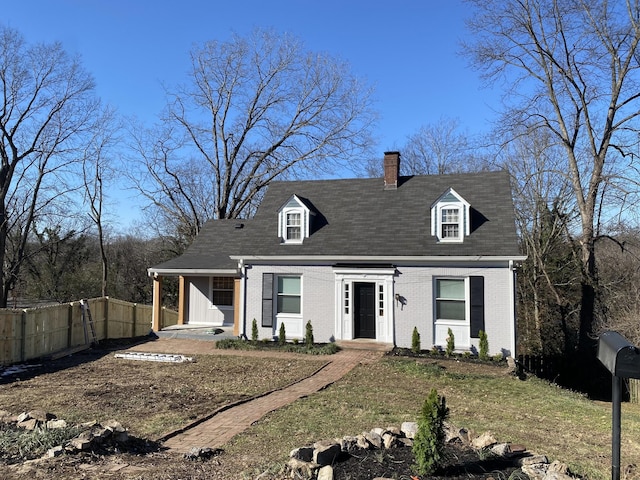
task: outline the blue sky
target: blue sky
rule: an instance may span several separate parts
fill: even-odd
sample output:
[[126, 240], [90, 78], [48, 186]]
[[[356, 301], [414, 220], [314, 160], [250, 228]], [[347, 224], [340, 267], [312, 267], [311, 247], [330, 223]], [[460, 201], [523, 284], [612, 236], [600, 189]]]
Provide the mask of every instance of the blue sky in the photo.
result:
[[325, 52], [347, 61], [356, 75], [362, 77], [375, 88], [376, 107], [381, 117], [377, 133], [379, 152], [400, 147], [408, 136], [424, 125], [437, 122], [442, 117], [456, 118], [470, 134], [484, 132], [494, 117], [493, 110], [497, 103], [497, 93], [482, 86], [477, 74], [459, 54], [459, 42], [466, 34], [464, 22], [469, 14], [468, 7], [460, 0], [237, 0], [184, 0], [180, 2], [160, 0], [22, 0], [3, 3], [1, 22], [20, 31], [29, 42], [60, 41], [68, 52], [80, 54], [86, 69], [94, 75], [100, 97], [125, 115], [133, 115], [151, 121], [164, 105], [163, 84], [172, 85], [185, 79], [189, 61], [188, 53], [193, 44], [215, 39], [226, 40], [232, 32], [244, 34], [256, 27], [267, 27], [297, 35], [309, 50]]

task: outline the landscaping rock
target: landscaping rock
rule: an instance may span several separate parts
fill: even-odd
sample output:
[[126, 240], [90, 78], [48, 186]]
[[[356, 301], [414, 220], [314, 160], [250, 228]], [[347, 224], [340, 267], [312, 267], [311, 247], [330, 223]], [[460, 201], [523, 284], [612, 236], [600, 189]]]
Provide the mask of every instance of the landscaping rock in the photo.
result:
[[380, 449], [383, 445], [383, 441], [381, 435], [373, 431], [369, 431], [371, 432], [365, 432], [363, 435], [367, 441], [368, 441], [372, 448], [376, 449]]
[[56, 420], [50, 420], [46, 422], [46, 428], [51, 430], [56, 429], [60, 429], [65, 428], [68, 426], [66, 421], [62, 419], [58, 419]]
[[17, 422], [17, 426], [26, 430], [34, 430], [37, 428], [39, 421], [33, 418], [29, 418], [29, 419], [23, 421]]
[[489, 447], [497, 443], [497, 441], [493, 435], [488, 432], [486, 432], [471, 441], [471, 446], [477, 450], [481, 450]]
[[47, 452], [46, 456], [50, 458], [56, 457], [61, 455], [65, 452], [64, 451], [63, 447], [61, 445], [49, 449]]
[[327, 465], [320, 468], [317, 474], [317, 480], [332, 480], [334, 479], [333, 468], [329, 465]]
[[417, 432], [418, 426], [417, 422], [403, 422], [401, 426], [401, 431], [404, 436], [411, 439], [414, 439]]
[[292, 458], [306, 462], [310, 462], [313, 461], [313, 457], [314, 447], [301, 447], [295, 449], [291, 451], [290, 456]]
[[30, 419], [35, 419], [40, 422], [45, 422], [49, 420], [57, 418], [55, 416], [55, 415], [50, 414], [42, 410], [33, 410], [27, 413]]
[[313, 462], [321, 466], [331, 465], [342, 452], [340, 444], [333, 442], [328, 443], [320, 442], [315, 444], [314, 443]]
[[388, 449], [396, 447], [397, 441], [397, 437], [391, 433], [390, 432], [386, 432], [382, 437], [384, 449]]
[[184, 454], [184, 458], [190, 460], [206, 460], [219, 453], [219, 449], [212, 449], [208, 447], [203, 448], [197, 447], [192, 447], [189, 452]]

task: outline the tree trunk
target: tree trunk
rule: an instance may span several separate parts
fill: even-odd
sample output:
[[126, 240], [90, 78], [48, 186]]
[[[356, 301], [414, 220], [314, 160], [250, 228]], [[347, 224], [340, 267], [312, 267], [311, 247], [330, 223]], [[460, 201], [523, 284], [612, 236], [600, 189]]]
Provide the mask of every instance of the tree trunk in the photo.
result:
[[590, 238], [582, 243], [582, 264], [581, 293], [580, 318], [578, 349], [580, 353], [593, 353], [596, 343], [593, 333], [593, 327], [595, 312], [596, 276], [594, 238]]

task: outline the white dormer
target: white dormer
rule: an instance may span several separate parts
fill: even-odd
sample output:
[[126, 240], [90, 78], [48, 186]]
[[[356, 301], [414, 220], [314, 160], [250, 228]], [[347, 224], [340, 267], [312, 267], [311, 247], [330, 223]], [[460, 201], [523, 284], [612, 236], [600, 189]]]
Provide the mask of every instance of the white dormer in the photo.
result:
[[313, 213], [306, 205], [304, 201], [294, 194], [289, 199], [279, 210], [278, 215], [278, 234], [284, 244], [298, 244], [302, 243], [304, 239], [309, 237], [310, 229], [310, 218]]
[[461, 197], [453, 188], [448, 188], [431, 207], [431, 234], [437, 237], [439, 242], [463, 242], [465, 236], [469, 235], [471, 231], [470, 224], [470, 204]]

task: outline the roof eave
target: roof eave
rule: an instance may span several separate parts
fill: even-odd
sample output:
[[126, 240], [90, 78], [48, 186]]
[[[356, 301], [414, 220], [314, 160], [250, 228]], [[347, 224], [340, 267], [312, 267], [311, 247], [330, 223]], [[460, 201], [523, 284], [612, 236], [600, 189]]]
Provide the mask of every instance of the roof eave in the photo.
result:
[[215, 269], [199, 268], [195, 269], [181, 268], [148, 268], [148, 274], [150, 277], [157, 276], [192, 276], [196, 275], [215, 276], [222, 276], [239, 275], [239, 269]]
[[475, 261], [498, 262], [502, 261], [506, 262], [510, 261], [517, 262], [526, 260], [527, 255], [481, 255], [459, 256], [445, 256], [441, 255], [437, 256], [432, 255], [424, 256], [360, 256], [338, 255], [250, 255], [243, 256], [238, 255], [231, 255], [230, 259], [244, 262], [267, 261], [317, 262], [409, 262], [414, 262], [418, 263], [427, 262], [441, 262], [445, 263], [450, 262], [464, 262]]

